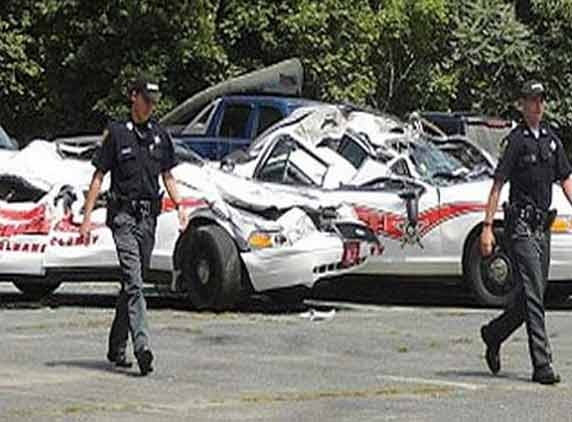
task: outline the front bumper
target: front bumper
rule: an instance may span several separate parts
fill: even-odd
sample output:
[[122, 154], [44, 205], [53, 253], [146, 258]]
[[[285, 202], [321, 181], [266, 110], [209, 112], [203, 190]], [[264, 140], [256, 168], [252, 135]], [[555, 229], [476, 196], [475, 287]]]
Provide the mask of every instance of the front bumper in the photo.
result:
[[[316, 232], [290, 246], [281, 248], [271, 248], [246, 252], [242, 252], [241, 256], [249, 274], [252, 285], [256, 291], [260, 291], [302, 285], [310, 288], [320, 279], [341, 275], [353, 271], [363, 265], [372, 254], [381, 253], [381, 249], [378, 244], [362, 240], [358, 241], [359, 245], [359, 256], [352, 259], [348, 262], [345, 258], [345, 250], [344, 245], [347, 241], [332, 233]], [[356, 240], [350, 240], [355, 244]]]

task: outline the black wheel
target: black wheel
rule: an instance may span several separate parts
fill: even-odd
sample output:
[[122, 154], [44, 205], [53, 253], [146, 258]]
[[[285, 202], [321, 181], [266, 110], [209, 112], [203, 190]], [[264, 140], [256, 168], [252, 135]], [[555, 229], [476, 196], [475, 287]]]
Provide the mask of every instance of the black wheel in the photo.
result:
[[465, 281], [472, 291], [476, 300], [481, 304], [486, 305], [504, 307], [510, 303], [518, 292], [514, 274], [513, 266], [506, 247], [504, 243], [503, 227], [494, 226], [494, 232], [496, 243], [495, 249], [490, 257], [483, 258], [480, 251], [480, 234], [473, 236], [469, 244], [466, 256], [464, 262], [464, 271]]
[[47, 277], [23, 277], [14, 281], [14, 286], [26, 296], [36, 299], [40, 299], [52, 293], [60, 286], [61, 282], [52, 279]]
[[192, 305], [197, 309], [219, 311], [232, 309], [241, 296], [241, 264], [236, 246], [233, 240], [224, 229], [216, 225], [208, 225], [194, 229], [188, 234], [180, 251], [179, 262], [181, 273], [183, 288], [188, 294]]

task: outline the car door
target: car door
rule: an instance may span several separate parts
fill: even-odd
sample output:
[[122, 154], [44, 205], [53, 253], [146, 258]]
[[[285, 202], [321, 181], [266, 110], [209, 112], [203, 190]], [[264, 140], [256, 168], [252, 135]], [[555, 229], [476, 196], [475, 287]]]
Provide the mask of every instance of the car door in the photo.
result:
[[[366, 184], [349, 189], [349, 186], [337, 191], [340, 196], [351, 203], [359, 218], [367, 224], [377, 235], [385, 250], [383, 254], [370, 260], [360, 271], [364, 273], [405, 275], [431, 273], [434, 261], [438, 258], [441, 248], [440, 238], [431, 223], [438, 211], [438, 191], [431, 186], [408, 178], [390, 176], [374, 179]], [[417, 217], [408, 214], [408, 202], [417, 207]], [[412, 197], [407, 199], [409, 193]]]
[[25, 275], [44, 275], [45, 271], [44, 262], [45, 253], [49, 243], [50, 220], [47, 204], [30, 202], [17, 204], [11, 204], [0, 200], [0, 275], [20, 274]]

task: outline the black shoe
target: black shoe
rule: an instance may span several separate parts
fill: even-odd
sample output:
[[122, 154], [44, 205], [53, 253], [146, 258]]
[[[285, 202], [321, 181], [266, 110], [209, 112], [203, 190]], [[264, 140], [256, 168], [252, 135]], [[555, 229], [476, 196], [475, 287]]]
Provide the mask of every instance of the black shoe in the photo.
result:
[[152, 363], [153, 359], [153, 353], [148, 349], [136, 353], [137, 362], [142, 376], [144, 376], [153, 371]]
[[485, 356], [488, 367], [492, 374], [496, 375], [500, 371], [501, 367], [500, 356], [500, 343], [493, 341], [488, 331], [490, 329], [485, 325], [481, 327], [481, 337], [486, 346]]
[[132, 362], [128, 360], [125, 354], [126, 353], [113, 354], [109, 352], [108, 351], [107, 358], [110, 362], [115, 364], [116, 367], [125, 368], [131, 368], [133, 364]]
[[537, 382], [544, 385], [551, 385], [559, 383], [561, 379], [560, 375], [555, 372], [551, 365], [547, 365], [541, 368], [535, 369], [532, 378], [532, 382]]

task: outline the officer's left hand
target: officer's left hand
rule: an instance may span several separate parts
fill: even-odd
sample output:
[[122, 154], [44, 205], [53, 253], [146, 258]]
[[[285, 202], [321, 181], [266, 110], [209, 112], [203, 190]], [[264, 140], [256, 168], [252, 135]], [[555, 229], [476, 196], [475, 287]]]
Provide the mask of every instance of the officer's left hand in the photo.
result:
[[183, 207], [179, 207], [178, 212], [179, 227], [179, 231], [183, 232], [186, 228], [188, 223], [188, 217], [186, 212]]
[[91, 228], [91, 223], [88, 219], [84, 219], [80, 227], [79, 232], [80, 237], [85, 245], [89, 244]]

